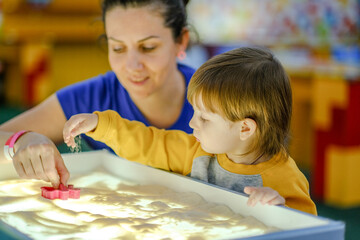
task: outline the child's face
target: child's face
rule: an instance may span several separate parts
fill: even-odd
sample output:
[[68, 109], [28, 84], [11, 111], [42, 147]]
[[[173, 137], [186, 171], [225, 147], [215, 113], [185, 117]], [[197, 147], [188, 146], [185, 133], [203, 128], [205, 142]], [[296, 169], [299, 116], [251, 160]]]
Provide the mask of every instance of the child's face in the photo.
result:
[[240, 149], [240, 123], [235, 123], [223, 118], [221, 115], [207, 111], [203, 105], [201, 98], [200, 96], [193, 106], [194, 110], [194, 114], [189, 124], [192, 129], [193, 127], [193, 134], [196, 139], [201, 143], [201, 146], [206, 152], [215, 154], [230, 153], [235, 154], [239, 153]]

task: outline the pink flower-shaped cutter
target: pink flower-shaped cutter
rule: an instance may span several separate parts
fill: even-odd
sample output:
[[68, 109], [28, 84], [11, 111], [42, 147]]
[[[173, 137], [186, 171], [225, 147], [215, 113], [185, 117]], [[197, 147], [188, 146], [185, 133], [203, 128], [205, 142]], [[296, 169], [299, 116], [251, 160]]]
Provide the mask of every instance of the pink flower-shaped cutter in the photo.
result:
[[80, 189], [78, 188], [74, 188], [73, 185], [68, 185], [68, 187], [67, 187], [60, 183], [59, 188], [60, 189], [56, 189], [52, 187], [41, 187], [41, 196], [43, 196], [45, 198], [53, 200], [54, 199], [59, 199], [66, 200], [69, 198], [75, 199], [79, 199], [80, 197]]

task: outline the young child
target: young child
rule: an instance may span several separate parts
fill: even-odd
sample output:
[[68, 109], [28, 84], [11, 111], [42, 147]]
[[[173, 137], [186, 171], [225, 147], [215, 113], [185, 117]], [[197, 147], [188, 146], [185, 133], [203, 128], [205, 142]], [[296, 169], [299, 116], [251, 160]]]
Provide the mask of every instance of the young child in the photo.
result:
[[216, 56], [204, 63], [194, 74], [189, 84], [187, 96], [195, 111], [189, 125], [194, 130], [192, 135], [176, 130], [165, 130], [146, 126], [139, 122], [124, 119], [112, 110], [90, 114], [79, 114], [72, 117], [64, 126], [64, 139], [68, 146], [75, 146], [74, 137], [82, 133], [107, 144], [120, 156], [129, 160], [189, 176], [213, 184], [249, 195], [248, 205], [253, 206], [257, 203], [286, 206], [316, 215], [316, 208], [309, 195], [309, 187], [308, 182], [286, 150], [285, 144], [289, 132], [292, 109], [292, 93], [288, 77], [279, 61], [267, 49], [243, 47]]

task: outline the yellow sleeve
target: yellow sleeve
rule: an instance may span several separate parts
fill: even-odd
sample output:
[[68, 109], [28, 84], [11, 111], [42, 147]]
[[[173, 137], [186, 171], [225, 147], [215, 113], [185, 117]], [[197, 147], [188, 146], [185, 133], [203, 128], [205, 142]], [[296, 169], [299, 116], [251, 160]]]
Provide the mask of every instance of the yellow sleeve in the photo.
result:
[[137, 162], [157, 168], [175, 172], [185, 175], [190, 174], [193, 160], [202, 151], [200, 145], [193, 136], [178, 130], [168, 130], [158, 129], [154, 127], [146, 127], [143, 123], [136, 121], [131, 121], [124, 119], [116, 112], [111, 110], [101, 112], [94, 112], [99, 116], [99, 121], [95, 130], [86, 134], [95, 140], [103, 142], [113, 149], [116, 154], [128, 160]]
[[317, 215], [316, 205], [312, 200], [309, 193], [309, 184], [306, 178], [298, 168], [295, 163], [293, 159], [289, 157], [285, 164], [280, 164], [280, 166], [274, 167], [270, 172], [266, 173], [263, 180], [265, 185], [277, 190], [280, 195], [285, 198], [285, 205], [288, 207], [309, 213]]
[[[285, 199], [285, 205], [291, 208], [297, 209], [311, 214], [317, 215], [316, 205], [315, 204], [311, 199], [309, 192], [309, 186], [308, 182], [305, 177], [304, 175], [300, 180], [299, 178], [297, 183], [295, 179], [294, 181], [291, 188], [284, 190], [282, 195]], [[291, 181], [291, 179], [288, 180]]]

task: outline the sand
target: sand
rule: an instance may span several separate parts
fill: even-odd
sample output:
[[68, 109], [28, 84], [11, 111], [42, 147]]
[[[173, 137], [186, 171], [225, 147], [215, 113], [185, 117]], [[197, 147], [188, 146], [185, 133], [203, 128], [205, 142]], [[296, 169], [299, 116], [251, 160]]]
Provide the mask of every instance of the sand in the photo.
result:
[[262, 234], [279, 230], [265, 225], [253, 217], [244, 217], [234, 212], [226, 206], [212, 203], [205, 201], [199, 194], [190, 192], [183, 193], [174, 191], [166, 187], [155, 185], [138, 185], [120, 179], [104, 171], [98, 171], [84, 176], [73, 177], [68, 183], [81, 190], [80, 199], [56, 200], [49, 200], [41, 197], [40, 187], [49, 185], [43, 181], [14, 179], [15, 180], [0, 181], [0, 219], [16, 229], [34, 239], [188, 239], [192, 240], [205, 239], [228, 239], [234, 237], [245, 237]]

